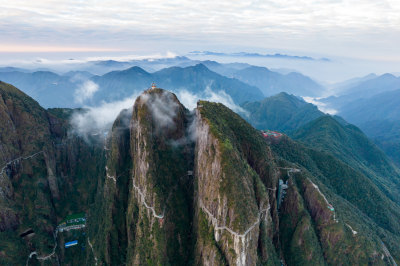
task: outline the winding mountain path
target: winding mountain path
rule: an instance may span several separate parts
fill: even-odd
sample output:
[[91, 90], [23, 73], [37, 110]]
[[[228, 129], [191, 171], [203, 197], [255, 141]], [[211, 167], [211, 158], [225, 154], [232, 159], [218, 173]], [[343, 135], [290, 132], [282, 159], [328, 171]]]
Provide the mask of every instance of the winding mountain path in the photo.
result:
[[[152, 212], [153, 217], [157, 218], [158, 219], [162, 219], [164, 218], [165, 210], [165, 206], [162, 214], [157, 214], [154, 207], [147, 204], [145, 200], [145, 196], [143, 192], [141, 191], [139, 187], [135, 185], [133, 178], [132, 180], [133, 188], [138, 192], [141, 198], [141, 201], [146, 208], [151, 210]], [[178, 184], [176, 184], [171, 188], [166, 200], [165, 199], [165, 203], [168, 202], [171, 196], [173, 191], [178, 187]]]
[[[261, 222], [263, 212], [267, 213], [270, 209], [270, 205], [267, 206], [269, 207], [260, 211], [257, 219], [245, 232], [241, 234], [238, 232], [233, 231], [233, 230], [226, 226], [219, 226], [218, 224], [218, 220], [205, 206], [201, 200], [199, 200], [199, 205], [200, 207], [208, 216], [210, 218], [215, 230], [225, 230], [227, 231], [234, 236], [244, 239], [248, 233], [254, 229], [257, 225], [257, 224]], [[284, 170], [288, 170], [288, 174], [290, 177], [290, 173], [294, 173], [299, 172], [302, 170], [295, 168], [279, 168]], [[277, 188], [267, 188], [267, 189], [272, 191], [276, 191]]]
[[39, 154], [44, 153], [43, 151], [38, 151], [40, 152], [37, 152], [31, 155], [24, 157], [22, 157], [22, 156], [12, 160], [6, 163], [2, 168], [0, 172], [0, 176], [1, 175], [3, 174], [5, 169], [11, 164], [20, 160], [26, 160], [31, 158], [34, 157]]
[[382, 247], [385, 254], [391, 261], [394, 266], [397, 266], [397, 264], [387, 248], [385, 244], [381, 241]]
[[109, 167], [105, 166], [106, 173], [106, 177], [113, 180], [114, 182], [115, 184], [116, 182], [116, 177], [114, 176], [110, 176], [108, 172], [108, 168]]
[[[27, 265], [29, 264], [29, 260], [35, 255], [36, 256], [38, 260], [45, 260], [49, 259], [53, 256], [55, 255], [55, 251], [57, 247], [57, 228], [54, 233], [53, 231], [54, 244], [55, 242], [54, 247], [51, 253], [45, 256], [38, 256], [37, 250], [30, 253], [27, 259], [26, 264]], [[35, 153], [24, 157], [22, 156], [12, 160], [8, 162], [1, 168], [0, 175], [1, 176], [3, 175], [6, 168], [13, 163], [22, 160], [26, 160], [34, 157], [40, 154], [44, 153], [44, 151], [40, 151]]]
[[98, 264], [98, 260], [94, 252], [94, 250], [92, 244], [91, 244], [89, 236], [88, 235], [87, 241], [88, 239], [88, 243], [92, 251], [94, 259], [95, 259], [95, 265], [97, 266]]
[[353, 229], [349, 224], [345, 223], [347, 227], [351, 230], [353, 235], [356, 235], [358, 232]]
[[234, 236], [244, 239], [249, 232], [259, 223], [261, 222], [262, 214], [263, 212], [267, 213], [270, 209], [270, 205], [268, 205], [268, 208], [260, 211], [257, 219], [245, 232], [241, 234], [237, 232], [233, 231], [233, 230], [226, 226], [218, 226], [218, 219], [206, 208], [201, 200], [199, 200], [199, 204], [201, 209], [208, 215], [211, 220], [214, 227], [214, 230], [225, 230], [227, 231]]
[[[324, 194], [320, 191], [319, 187], [315, 184], [309, 179], [308, 179], [311, 183], [313, 186], [319, 193], [324, 199], [327, 205], [328, 206], [333, 208], [333, 205], [329, 203], [329, 202]], [[336, 217], [336, 213], [333, 209], [333, 218], [336, 223], [338, 223], [338, 219]]]
[[56, 229], [54, 233], [53, 231], [54, 244], [55, 242], [53, 249], [51, 253], [45, 256], [38, 256], [37, 251], [34, 251], [30, 253], [27, 259], [26, 265], [28, 266], [29, 262], [30, 259], [35, 255], [38, 260], [47, 260], [51, 258], [51, 257], [55, 255], [55, 253], [57, 246], [57, 238], [58, 230]]
[[151, 210], [153, 216], [158, 219], [163, 219], [164, 217], [165, 209], [162, 214], [157, 214], [153, 206], [148, 205], [146, 202], [144, 193], [141, 191], [139, 187], [135, 185], [134, 180], [132, 183], [134, 188], [138, 193], [140, 195], [141, 201], [146, 208], [150, 210]]

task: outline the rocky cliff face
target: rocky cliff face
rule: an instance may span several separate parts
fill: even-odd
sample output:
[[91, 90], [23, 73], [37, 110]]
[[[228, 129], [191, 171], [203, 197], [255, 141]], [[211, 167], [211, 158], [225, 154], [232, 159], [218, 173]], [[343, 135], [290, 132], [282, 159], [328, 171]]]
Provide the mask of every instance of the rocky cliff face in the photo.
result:
[[127, 234], [126, 215], [132, 167], [132, 159], [130, 151], [130, 133], [129, 126], [132, 114], [132, 110], [123, 110], [113, 124], [112, 130], [104, 147], [106, 159], [106, 163], [103, 176], [99, 181], [99, 188], [96, 196], [94, 208], [91, 209], [91, 217], [94, 217], [89, 222], [88, 230], [90, 237], [90, 243], [96, 247], [96, 253], [89, 253], [87, 259], [87, 264], [95, 264], [96, 260], [101, 261], [108, 265], [119, 265], [126, 261], [126, 251], [128, 239]]
[[186, 264], [189, 258], [187, 250], [191, 245], [191, 233], [190, 226], [192, 203], [192, 187], [190, 171], [193, 171], [193, 155], [192, 144], [188, 139], [189, 113], [173, 94], [159, 89], [151, 89], [142, 94], [136, 101], [133, 109], [130, 133], [131, 156], [133, 165], [131, 174], [127, 221], [128, 227], [128, 264], [135, 265], [146, 263], [165, 264]]
[[[390, 264], [376, 235], [370, 235], [359, 232], [339, 216], [336, 208], [356, 213], [354, 206], [333, 204], [313, 180], [319, 180], [305, 168], [295, 165], [284, 159], [264, 140], [260, 133], [223, 105], [200, 101], [194, 115], [190, 114], [179, 102], [174, 95], [160, 89], [153, 89], [145, 92], [136, 100], [127, 129], [118, 138], [113, 129], [111, 144], [111, 157], [114, 165], [107, 164], [108, 170], [105, 181], [103, 198], [107, 198], [105, 191], [112, 192], [109, 228], [110, 236], [96, 242], [95, 253], [102, 254], [101, 243], [114, 252], [105, 251], [104, 264], [116, 264], [113, 258], [118, 254], [125, 259], [127, 264], [220, 265], [287, 265], [310, 264], [323, 265], [372, 264], [376, 265]], [[116, 184], [113, 176], [123, 169], [130, 172], [123, 184], [128, 184], [129, 189], [118, 193], [118, 178], [116, 179], [117, 189], [109, 189]], [[126, 213], [126, 222], [118, 223], [112, 215]], [[116, 210], [118, 199], [127, 198], [127, 205], [121, 205], [123, 210]], [[117, 165], [124, 158], [129, 158], [125, 165]], [[117, 253], [115, 245], [126, 248]], [[122, 227], [126, 232], [126, 240], [123, 236]]]
[[[49, 242], [53, 239], [46, 237], [47, 232], [52, 230], [50, 226], [42, 222], [55, 220], [54, 211], [51, 206], [51, 196], [45, 190], [49, 190], [48, 181], [53, 179], [47, 174], [45, 153], [49, 153], [50, 146], [47, 140], [50, 136], [47, 114], [38, 104], [12, 86], [0, 82], [0, 122], [1, 126], [0, 143], [1, 158], [0, 163], [0, 233], [12, 247], [22, 248], [23, 244], [19, 240], [18, 234], [13, 235], [8, 232], [21, 233], [32, 226], [41, 238], [31, 240], [30, 245], [38, 246], [46, 250], [44, 243]], [[14, 260], [11, 250], [5, 249], [4, 262], [10, 262]], [[33, 185], [36, 189], [30, 189]]]
[[[273, 228], [271, 214], [271, 206], [267, 191], [258, 174], [247, 161], [246, 155], [250, 157], [249, 154], [243, 154], [242, 143], [238, 142], [236, 127], [240, 125], [225, 125], [218, 123], [223, 121], [207, 116], [213, 113], [214, 104], [200, 101], [197, 111], [197, 122], [196, 155], [195, 159], [196, 165], [196, 181], [197, 189], [196, 206], [197, 217], [200, 221], [199, 231], [200, 241], [198, 241], [197, 250], [198, 256], [197, 260], [200, 264], [215, 265], [223, 261], [231, 265], [254, 265], [263, 260], [261, 254], [268, 260], [268, 253], [275, 255], [273, 250], [268, 250], [267, 246], [260, 241], [262, 235], [268, 238], [273, 238], [266, 229]], [[213, 233], [212, 237], [206, 237], [205, 223]], [[219, 113], [224, 120], [223, 113]]]
[[[276, 203], [274, 193], [268, 193], [262, 179], [271, 186], [276, 182], [278, 172], [274, 170], [272, 156], [265, 143], [259, 138], [265, 150], [251, 151], [251, 144], [243, 142], [237, 143], [237, 136], [222, 137], [224, 128], [217, 128], [211, 118], [207, 116], [214, 106], [209, 103], [202, 103], [209, 106], [204, 114], [200, 107], [195, 114], [191, 114], [180, 104], [175, 95], [159, 89], [152, 89], [147, 91], [136, 100], [129, 125], [130, 147], [125, 144], [117, 148], [112, 145], [110, 158], [130, 150], [131, 166], [124, 168], [130, 172], [128, 198], [126, 210], [126, 230], [127, 236], [126, 263], [134, 265], [148, 263], [181, 265], [194, 264], [204, 264], [217, 265], [221, 264], [248, 265], [269, 261], [279, 262], [272, 240], [276, 234], [276, 206], [270, 205]], [[114, 182], [113, 177], [116, 168], [107, 164], [108, 169], [105, 180], [104, 191], [110, 192]], [[102, 240], [98, 239], [97, 243], [105, 242], [110, 245], [110, 240], [107, 236]], [[236, 129], [233, 122], [228, 134], [234, 134]], [[98, 254], [102, 254], [101, 244], [95, 245]], [[106, 256], [104, 260], [107, 264], [113, 259]], [[245, 139], [252, 139], [251, 135], [247, 134]], [[114, 129], [111, 142], [114, 143]], [[124, 132], [124, 141], [128, 138]], [[230, 111], [226, 115], [234, 114]], [[124, 243], [122, 238], [119, 243]]]
[[[44, 257], [51, 253], [56, 246], [53, 235], [54, 230], [58, 222], [71, 212], [87, 211], [97, 182], [93, 182], [94, 177], [98, 174], [94, 160], [101, 164], [94, 147], [90, 147], [76, 136], [66, 136], [66, 122], [40, 107], [36, 102], [14, 87], [8, 84], [0, 82], [0, 205], [0, 250], [2, 250], [0, 257], [0, 264], [8, 265], [25, 264], [30, 252], [36, 252], [37, 256]], [[56, 255], [45, 260], [51, 263], [56, 263]], [[23, 233], [33, 231], [26, 238]], [[62, 253], [58, 258], [63, 259]]]

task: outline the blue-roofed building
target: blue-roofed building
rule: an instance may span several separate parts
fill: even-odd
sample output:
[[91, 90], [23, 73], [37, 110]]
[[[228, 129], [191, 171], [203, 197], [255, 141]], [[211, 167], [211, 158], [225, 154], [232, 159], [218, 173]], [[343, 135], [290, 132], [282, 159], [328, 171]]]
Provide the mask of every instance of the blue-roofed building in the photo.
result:
[[78, 241], [76, 240], [73, 241], [65, 243], [65, 248], [66, 248], [77, 245], [78, 243]]

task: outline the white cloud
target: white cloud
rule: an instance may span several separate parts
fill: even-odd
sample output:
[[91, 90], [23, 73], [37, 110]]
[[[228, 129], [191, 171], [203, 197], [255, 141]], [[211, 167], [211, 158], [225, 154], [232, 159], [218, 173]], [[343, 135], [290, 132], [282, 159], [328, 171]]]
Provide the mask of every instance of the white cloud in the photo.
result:
[[94, 61], [111, 60], [122, 61], [139, 60], [143, 60], [145, 59], [151, 61], [157, 59], [170, 58], [174, 58], [179, 55], [170, 51], [168, 51], [164, 54], [158, 53], [154, 54], [144, 55], [133, 55], [113, 56], [102, 56], [90, 57], [86, 58], [86, 61]]
[[154, 123], [157, 129], [161, 130], [167, 127], [175, 127], [174, 120], [176, 116], [178, 108], [178, 103], [173, 99], [173, 95], [168, 92], [164, 92], [161, 94], [141, 94], [140, 98], [147, 106], [150, 110], [155, 123]]
[[113, 123], [119, 114], [123, 109], [130, 109], [134, 104], [137, 94], [132, 95], [132, 96], [120, 101], [112, 102], [104, 102], [100, 105], [96, 107], [87, 107], [85, 112], [76, 112], [72, 115], [71, 120], [72, 129], [73, 133], [77, 134], [86, 138], [90, 135], [99, 134], [105, 133], [110, 130]]
[[199, 94], [195, 94], [183, 89], [177, 92], [177, 96], [184, 106], [190, 110], [196, 108], [198, 100], [206, 100], [206, 101], [222, 103], [223, 104], [235, 112], [239, 113], [243, 115], [248, 115], [247, 111], [235, 104], [231, 97], [227, 93], [223, 91], [219, 91], [215, 92], [210, 87], [206, 87], [206, 88], [203, 92]]
[[[226, 0], [218, 1], [205, 0], [201, 1], [178, 0], [174, 1], [151, 0], [89, 1], [71, 1], [63, 0], [57, 1], [57, 9], [54, 8], [54, 1], [46, 0], [31, 1], [25, 0], [0, 0], [1, 7], [0, 16], [0, 30], [3, 34], [2, 45], [12, 45], [16, 42], [23, 43], [49, 45], [71, 47], [93, 47], [106, 49], [111, 47], [124, 50], [128, 48], [145, 49], [149, 44], [163, 48], [172, 41], [176, 44], [185, 41], [191, 45], [213, 40], [213, 43], [229, 44], [250, 45], [264, 48], [266, 43], [273, 46], [267, 48], [282, 47], [286, 49], [304, 49], [335, 52], [344, 46], [356, 52], [371, 47], [380, 47], [378, 53], [383, 52], [385, 47], [398, 52], [398, 44], [400, 29], [400, 5], [398, 0], [375, 1], [371, 0], [340, 0], [336, 1], [308, 0], [230, 1]], [[358, 46], [349, 46], [350, 43]]]
[[[70, 121], [72, 126], [72, 133], [80, 135], [86, 139], [90, 136], [98, 136], [103, 137], [103, 134], [108, 132], [111, 128], [114, 121], [123, 109], [130, 109], [134, 106], [135, 101], [139, 94], [135, 93], [134, 95], [120, 101], [110, 102], [104, 102], [98, 106], [94, 107], [85, 107], [85, 111], [76, 111], [72, 116]], [[173, 98], [172, 94], [166, 93], [152, 97], [147, 94], [141, 94], [143, 102], [149, 107], [158, 130], [163, 130], [167, 127], [174, 127], [174, 119], [177, 114], [178, 105]], [[215, 92], [208, 87], [200, 95], [191, 93], [185, 90], [181, 90], [177, 93], [177, 97], [185, 107], [192, 110], [196, 107], [197, 101], [201, 99], [213, 102], [219, 102], [236, 112], [246, 115], [247, 113], [244, 109], [234, 103], [230, 96], [223, 91]], [[187, 132], [188, 136], [179, 140], [175, 140], [175, 145], [182, 144], [192, 141], [195, 135], [195, 117], [193, 117]]]
[[197, 105], [197, 101], [201, 99], [201, 97], [186, 90], [183, 89], [179, 91], [176, 94], [178, 98], [183, 105], [190, 110], [193, 110]]
[[320, 111], [325, 113], [333, 115], [337, 114], [338, 111], [332, 108], [331, 108], [326, 104], [319, 101], [319, 98], [307, 97], [302, 97], [306, 102], [311, 103], [317, 106]]
[[74, 95], [74, 100], [76, 103], [80, 103], [80, 104], [92, 98], [94, 94], [98, 91], [99, 87], [96, 83], [90, 80], [88, 80], [84, 82], [75, 90]]

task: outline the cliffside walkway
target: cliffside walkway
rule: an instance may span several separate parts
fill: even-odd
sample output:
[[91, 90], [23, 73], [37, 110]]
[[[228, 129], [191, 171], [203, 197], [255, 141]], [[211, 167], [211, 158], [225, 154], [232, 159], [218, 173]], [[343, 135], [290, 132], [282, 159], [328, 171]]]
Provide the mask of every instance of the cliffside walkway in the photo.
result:
[[57, 246], [57, 235], [58, 231], [57, 228], [53, 234], [54, 242], [55, 244], [51, 253], [45, 256], [38, 256], [37, 251], [34, 251], [30, 253], [27, 259], [26, 265], [28, 266], [29, 262], [30, 259], [35, 255], [38, 260], [47, 260], [51, 258], [51, 257], [55, 255], [55, 253]]
[[94, 252], [94, 250], [89, 238], [88, 236], [87, 241], [88, 239], [88, 243], [90, 247], [93, 254], [93, 256], [95, 261], [95, 265], [97, 266], [98, 264], [98, 260]]
[[[132, 180], [133, 188], [137, 191], [140, 196], [141, 200], [141, 201], [146, 208], [151, 210], [153, 217], [157, 218], [158, 219], [162, 219], [164, 218], [165, 210], [165, 206], [162, 214], [157, 214], [154, 207], [147, 204], [145, 200], [145, 195], [138, 186], [136, 186], [133, 179]], [[165, 199], [165, 203], [168, 202], [169, 199], [172, 194], [172, 193], [178, 186], [178, 184], [175, 184], [170, 190], [170, 191], [166, 200]]]
[[[333, 218], [336, 223], [338, 222], [338, 219], [336, 218], [336, 214], [335, 212], [332, 204], [330, 204], [325, 195], [320, 191], [319, 187], [315, 184], [309, 179], [308, 179], [311, 183], [312, 185], [318, 192], [323, 198], [326, 203], [328, 207], [333, 213]], [[287, 173], [290, 178], [291, 176], [292, 173], [297, 173], [301, 171], [301, 169], [295, 168], [290, 168], [278, 167], [278, 168], [283, 170], [287, 170]], [[358, 232], [354, 231], [351, 227], [351, 229], [354, 235], [355, 234]]]
[[146, 208], [150, 210], [151, 210], [153, 216], [158, 219], [163, 219], [164, 217], [165, 209], [162, 214], [157, 214], [153, 206], [148, 205], [146, 202], [144, 193], [141, 191], [139, 187], [135, 185], [134, 181], [132, 182], [133, 186], [133, 187], [138, 193], [140, 195], [141, 201]]
[[338, 223], [338, 219], [336, 218], [336, 214], [334, 210], [333, 205], [331, 205], [324, 194], [320, 191], [319, 187], [315, 184], [309, 179], [309, 180], [313, 186], [319, 193], [322, 196], [328, 207], [333, 213], [333, 218], [336, 223]]
[[2, 168], [0, 172], [0, 176], [1, 175], [3, 174], [5, 169], [10, 165], [15, 162], [22, 160], [26, 160], [34, 157], [38, 155], [38, 154], [45, 153], [42, 151], [38, 151], [40, 152], [37, 152], [31, 155], [24, 157], [22, 157], [22, 156], [12, 160], [6, 163]]
[[386, 256], [386, 257], [390, 258], [389, 259], [392, 263], [392, 265], [397, 266], [397, 264], [389, 251], [384, 243], [381, 240], [382, 248]]
[[109, 179], [111, 179], [115, 182], [113, 183], [116, 183], [116, 177], [114, 176], [110, 176], [108, 173], [108, 168], [109, 167], [105, 166], [106, 173], [106, 177]]
[[358, 232], [353, 229], [349, 224], [345, 223], [347, 227], [351, 230], [353, 235], [356, 235]]
[[270, 205], [267, 206], [269, 207], [260, 211], [257, 219], [245, 232], [241, 234], [237, 232], [233, 231], [233, 230], [226, 226], [218, 226], [218, 219], [206, 208], [201, 200], [199, 202], [200, 207], [209, 217], [210, 218], [215, 230], [225, 230], [227, 231], [234, 236], [244, 239], [249, 232], [253, 229], [254, 229], [257, 224], [261, 222], [263, 212], [267, 213], [270, 209]]

